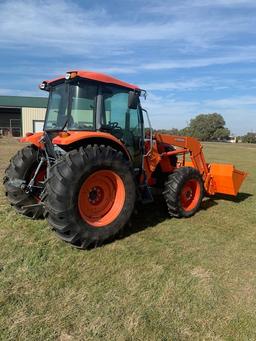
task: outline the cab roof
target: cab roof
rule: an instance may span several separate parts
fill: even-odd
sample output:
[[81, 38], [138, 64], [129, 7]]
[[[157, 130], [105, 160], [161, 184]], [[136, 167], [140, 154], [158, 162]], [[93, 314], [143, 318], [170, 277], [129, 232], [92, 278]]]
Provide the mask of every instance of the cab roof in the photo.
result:
[[[138, 86], [131, 84], [125, 82], [111, 76], [101, 73], [85, 70], [71, 70], [73, 71], [69, 71], [66, 73], [72, 74], [76, 74], [75, 77], [71, 77], [73, 78], [77, 77], [98, 81], [104, 83], [117, 85], [128, 88], [134, 90], [141, 90]], [[65, 76], [62, 76], [52, 80], [43, 81], [46, 83], [49, 84], [62, 80], [65, 80]]]

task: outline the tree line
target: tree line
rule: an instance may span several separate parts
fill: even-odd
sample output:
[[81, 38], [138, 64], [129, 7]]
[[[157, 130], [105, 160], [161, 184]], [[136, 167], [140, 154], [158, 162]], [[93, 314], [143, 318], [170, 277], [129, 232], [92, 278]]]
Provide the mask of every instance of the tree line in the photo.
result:
[[[226, 124], [223, 116], [217, 113], [210, 114], [198, 114], [195, 118], [191, 119], [187, 127], [179, 130], [175, 128], [169, 129], [159, 129], [154, 131], [156, 132], [174, 135], [178, 135], [195, 137], [202, 141], [228, 141], [230, 137], [230, 130], [225, 126]], [[237, 141], [240, 140], [246, 143], [256, 143], [256, 133], [247, 133], [246, 135], [237, 137]]]

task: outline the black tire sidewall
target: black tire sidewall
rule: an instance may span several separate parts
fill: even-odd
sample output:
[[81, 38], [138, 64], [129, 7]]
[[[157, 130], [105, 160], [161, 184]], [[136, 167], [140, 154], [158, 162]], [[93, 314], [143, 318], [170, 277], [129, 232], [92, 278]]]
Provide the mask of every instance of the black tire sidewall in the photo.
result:
[[[202, 177], [197, 169], [190, 167], [183, 167], [176, 169], [173, 173], [169, 175], [165, 185], [164, 195], [168, 209], [170, 215], [179, 218], [185, 217], [186, 218], [193, 216], [199, 209], [201, 205], [204, 194], [204, 189]], [[188, 211], [184, 210], [181, 200], [181, 196], [182, 190], [184, 186], [188, 181], [193, 179], [197, 181], [200, 187], [200, 194], [197, 203], [194, 208]]]
[[[18, 179], [27, 180], [29, 174], [34, 166], [36, 166], [38, 163], [37, 155], [38, 151], [34, 146], [27, 146], [20, 150], [11, 158], [10, 162], [10, 166], [6, 169], [5, 174], [9, 179]], [[24, 160], [22, 157], [24, 154], [26, 157]]]
[[[65, 155], [64, 159], [52, 167], [49, 172], [49, 180], [46, 186], [46, 198], [45, 202], [46, 208], [46, 216], [48, 221], [59, 237], [79, 247], [85, 248], [90, 245], [102, 242], [109, 238], [114, 237], [125, 225], [129, 219], [132, 213], [135, 201], [136, 192], [134, 179], [132, 169], [130, 163], [124, 158], [123, 154], [108, 146], [92, 146], [90, 145], [85, 148], [81, 148], [70, 152]], [[86, 222], [81, 216], [78, 206], [78, 198], [81, 187], [84, 182], [90, 175], [99, 170], [110, 170], [116, 173], [122, 179], [125, 189], [125, 202], [117, 218], [108, 225], [101, 227], [95, 227]]]
[[[189, 176], [184, 176], [178, 187], [177, 194], [177, 195], [179, 199], [177, 202], [179, 209], [180, 212], [183, 217], [190, 217], [195, 214], [198, 210], [200, 208], [203, 196], [203, 191], [204, 193], [202, 179], [198, 171], [195, 172], [191, 172], [192, 174], [187, 175]], [[181, 200], [181, 193], [184, 186], [189, 180], [196, 180], [198, 183], [200, 187], [200, 195], [198, 199], [198, 201], [195, 207], [191, 210], [187, 211], [183, 208]]]
[[29, 145], [20, 150], [11, 158], [10, 163], [5, 172], [4, 184], [6, 192], [6, 195], [12, 206], [20, 213], [31, 218], [37, 218], [42, 217], [43, 213], [43, 209], [38, 207], [22, 208], [23, 206], [36, 204], [39, 201], [31, 194], [26, 194], [24, 191], [17, 187], [12, 186], [12, 180], [18, 179], [19, 180], [30, 181], [29, 176], [32, 171], [38, 164], [38, 155], [39, 151], [38, 148], [33, 145]]
[[[76, 217], [75, 221], [79, 226], [82, 231], [84, 228], [92, 234], [94, 234], [98, 236], [115, 233], [119, 230], [119, 226], [123, 225], [123, 221], [125, 212], [130, 210], [129, 204], [135, 200], [134, 196], [135, 192], [134, 187], [133, 189], [134, 181], [131, 172], [127, 172], [127, 168], [120, 165], [118, 166], [114, 164], [110, 167], [106, 167], [104, 163], [101, 165], [93, 168], [86, 170], [77, 181], [77, 182], [73, 184], [75, 189], [72, 196], [71, 201], [76, 203], [76, 206], [74, 208], [74, 217]], [[116, 173], [120, 177], [123, 182], [125, 189], [125, 201], [121, 211], [117, 218], [109, 224], [103, 227], [95, 227], [84, 221], [79, 211], [78, 204], [78, 198], [81, 187], [85, 180], [91, 175], [95, 172], [101, 170], [110, 170]]]

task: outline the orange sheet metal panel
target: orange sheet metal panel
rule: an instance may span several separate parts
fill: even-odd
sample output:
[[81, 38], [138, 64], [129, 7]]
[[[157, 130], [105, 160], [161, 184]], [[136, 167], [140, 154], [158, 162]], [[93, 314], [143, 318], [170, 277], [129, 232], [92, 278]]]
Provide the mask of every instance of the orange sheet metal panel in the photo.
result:
[[210, 171], [211, 176], [212, 176], [215, 188], [216, 193], [218, 193], [232, 195], [236, 196], [240, 188], [242, 183], [247, 175], [245, 172], [237, 170], [232, 164], [221, 164], [213, 163], [209, 165]]
[[42, 132], [36, 132], [38, 133], [34, 133], [31, 135], [27, 136], [20, 139], [19, 140], [20, 142], [25, 143], [30, 143], [35, 145], [39, 148], [43, 148], [44, 147], [43, 143], [40, 142], [41, 139], [44, 133]]
[[188, 167], [193, 167], [194, 169], [194, 166], [192, 161], [185, 161], [185, 166]]
[[84, 139], [95, 138], [102, 138], [113, 141], [121, 147], [121, 151], [122, 149], [126, 154], [129, 159], [131, 159], [130, 155], [127, 149], [123, 143], [118, 139], [114, 136], [108, 133], [101, 132], [95, 131], [67, 131], [64, 135], [61, 131], [58, 136], [54, 137], [52, 141], [55, 144], [63, 145], [67, 145], [80, 141]]
[[[133, 84], [127, 83], [118, 79], [102, 73], [94, 72], [86, 70], [71, 70], [73, 71], [68, 71], [68, 73], [76, 73], [78, 77], [98, 81], [105, 83], [120, 85], [120, 86], [135, 90], [141, 90], [138, 86]], [[65, 79], [65, 76], [63, 76], [50, 80], [46, 80], [42, 82], [45, 83], [53, 83], [57, 81], [63, 80], [64, 83]]]
[[152, 174], [155, 170], [157, 166], [161, 159], [159, 152], [158, 154], [157, 144], [155, 143], [153, 143], [152, 149], [144, 158], [144, 167], [148, 181], [150, 179]]

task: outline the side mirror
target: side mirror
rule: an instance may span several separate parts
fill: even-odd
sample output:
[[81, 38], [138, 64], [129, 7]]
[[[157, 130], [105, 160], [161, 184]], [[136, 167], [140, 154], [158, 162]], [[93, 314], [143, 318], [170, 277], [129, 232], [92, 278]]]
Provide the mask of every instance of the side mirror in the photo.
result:
[[139, 102], [139, 94], [133, 91], [129, 91], [128, 102], [128, 108], [131, 109], [137, 109]]

